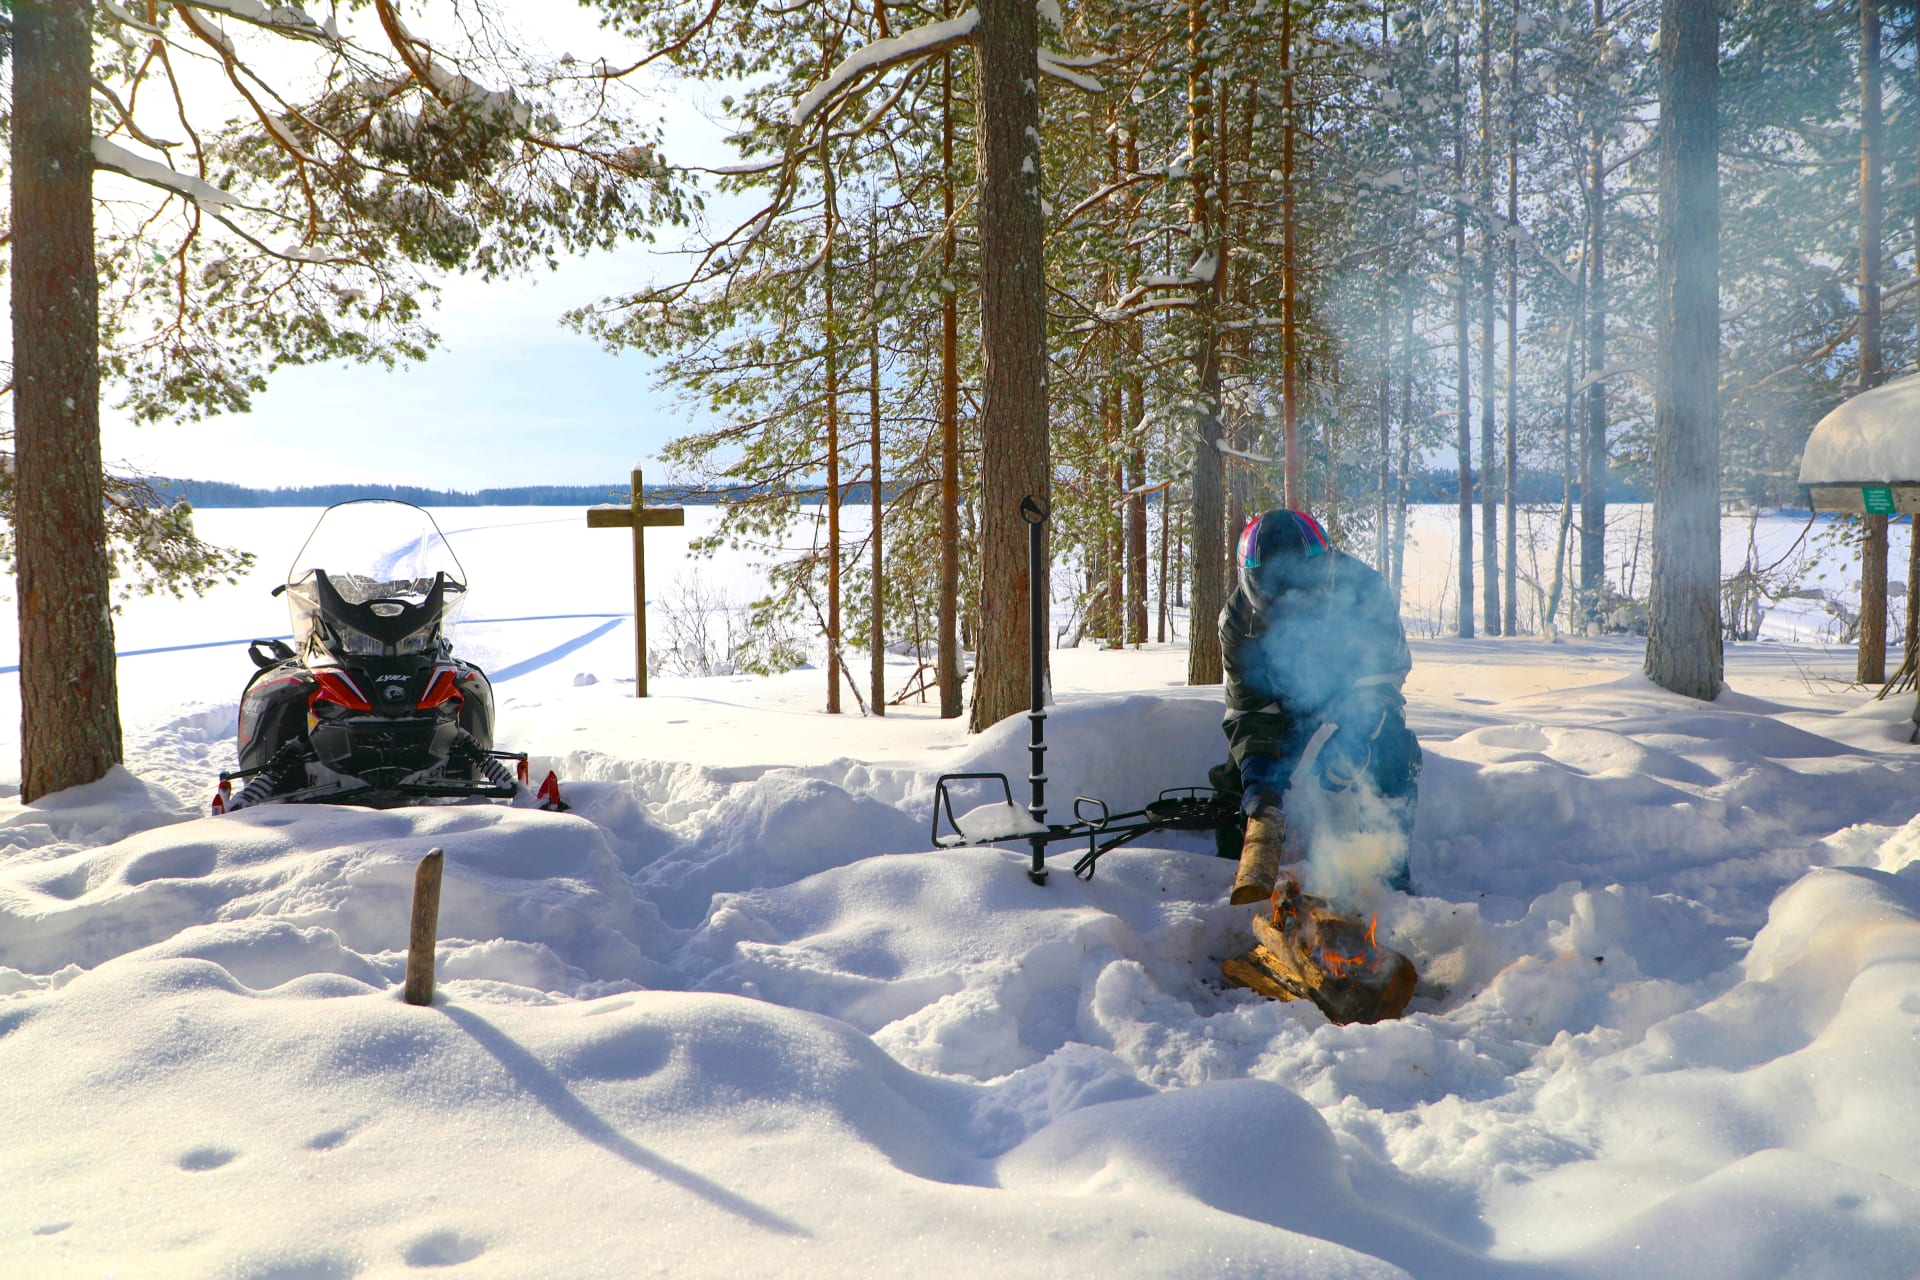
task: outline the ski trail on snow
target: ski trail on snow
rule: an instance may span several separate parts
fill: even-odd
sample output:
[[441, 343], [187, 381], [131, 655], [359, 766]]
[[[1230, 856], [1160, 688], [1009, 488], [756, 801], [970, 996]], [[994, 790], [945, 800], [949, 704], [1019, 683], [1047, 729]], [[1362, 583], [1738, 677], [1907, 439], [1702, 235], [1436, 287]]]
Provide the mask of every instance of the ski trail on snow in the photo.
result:
[[[626, 614], [598, 613], [569, 613], [466, 620], [464, 626], [494, 625], [567, 620], [591, 620], [612, 619], [611, 623], [595, 630], [580, 638], [509, 668], [516, 674], [524, 674], [575, 649], [631, 616]], [[114, 656], [119, 659], [224, 647], [245, 647], [260, 639], [292, 640], [291, 633], [281, 633], [276, 636], [251, 635], [245, 638], [210, 641], [118, 651]], [[20, 669], [18, 664], [0, 666], [0, 675], [17, 674]]]
[[542, 668], [574, 652], [606, 634], [627, 619], [620, 617], [603, 624], [531, 658], [491, 672], [489, 676], [490, 683], [497, 685]]

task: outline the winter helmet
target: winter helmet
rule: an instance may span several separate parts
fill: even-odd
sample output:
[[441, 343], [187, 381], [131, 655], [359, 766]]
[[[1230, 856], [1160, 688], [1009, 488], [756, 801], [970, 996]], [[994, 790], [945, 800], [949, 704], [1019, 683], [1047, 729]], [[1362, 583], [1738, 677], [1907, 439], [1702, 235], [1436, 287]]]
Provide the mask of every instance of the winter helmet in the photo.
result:
[[1275, 509], [1249, 520], [1239, 540], [1236, 558], [1241, 588], [1257, 602], [1269, 601], [1289, 591], [1314, 588], [1328, 582], [1331, 564], [1330, 545], [1322, 527], [1310, 514], [1292, 509]]

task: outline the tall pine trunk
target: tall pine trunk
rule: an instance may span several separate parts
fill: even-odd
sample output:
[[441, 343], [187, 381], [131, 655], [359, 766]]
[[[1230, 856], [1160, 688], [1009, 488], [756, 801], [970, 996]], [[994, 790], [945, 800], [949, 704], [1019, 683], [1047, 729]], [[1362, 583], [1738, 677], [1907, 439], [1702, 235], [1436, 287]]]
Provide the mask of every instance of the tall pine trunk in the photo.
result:
[[830, 144], [831, 130], [823, 130], [820, 151], [823, 180], [824, 233], [822, 283], [824, 298], [824, 368], [826, 423], [826, 495], [828, 540], [826, 633], [827, 651], [827, 714], [840, 714], [841, 644], [841, 576], [839, 392], [838, 344], [836, 331], [834, 254], [837, 231], [837, 200]]
[[[1600, 603], [1606, 593], [1605, 533], [1607, 500], [1606, 483], [1608, 464], [1605, 370], [1607, 327], [1607, 300], [1605, 267], [1606, 203], [1605, 129], [1596, 123], [1590, 142], [1590, 189], [1588, 195], [1589, 240], [1587, 256], [1587, 402], [1581, 468], [1580, 559], [1579, 588], [1588, 623], [1599, 621]], [[1594, 0], [1595, 42], [1604, 51], [1607, 42], [1605, 0]]]
[[1391, 476], [1391, 433], [1392, 361], [1389, 291], [1383, 286], [1377, 297], [1377, 357], [1379, 364], [1378, 391], [1378, 460], [1376, 469], [1375, 540], [1374, 567], [1384, 578], [1390, 570], [1389, 511]]
[[1517, 585], [1517, 498], [1519, 483], [1517, 441], [1519, 419], [1517, 359], [1518, 355], [1519, 291], [1518, 252], [1520, 231], [1518, 194], [1519, 182], [1518, 116], [1520, 55], [1518, 11], [1510, 34], [1508, 99], [1507, 106], [1508, 179], [1506, 226], [1507, 264], [1507, 300], [1506, 429], [1503, 490], [1505, 554], [1502, 633], [1515, 636], [1518, 628]]
[[[870, 661], [870, 702], [874, 716], [885, 716], [885, 600], [883, 562], [883, 474], [880, 319], [876, 309], [871, 314], [868, 338], [868, 376], [871, 526]], [[878, 203], [870, 210], [869, 243], [869, 307], [877, 308], [879, 294], [878, 229]]]
[[1302, 486], [1299, 432], [1299, 390], [1298, 385], [1299, 343], [1297, 296], [1300, 276], [1297, 261], [1298, 244], [1295, 189], [1296, 147], [1296, 107], [1293, 72], [1293, 0], [1283, 0], [1280, 59], [1282, 74], [1282, 188], [1282, 391], [1284, 499], [1288, 508], [1299, 509], [1306, 503]]
[[1019, 511], [1028, 496], [1050, 507], [1046, 323], [1038, 95], [1038, 14], [1031, 0], [981, 0], [974, 38], [977, 62], [982, 357], [979, 654], [969, 728], [976, 732], [1028, 708], [1032, 641], [1029, 626], [1028, 526]]
[[[1860, 0], [1861, 157], [1859, 243], [1859, 352], [1858, 389], [1864, 393], [1883, 382], [1880, 295], [1882, 214], [1881, 167], [1882, 102], [1881, 87], [1881, 33], [1878, 0]], [[1885, 678], [1888, 558], [1887, 516], [1868, 514], [1862, 549], [1862, 584], [1856, 679], [1863, 683], [1881, 683]]]
[[1207, 0], [1190, 0], [1188, 112], [1192, 193], [1190, 207], [1196, 263], [1212, 262], [1212, 276], [1196, 284], [1193, 317], [1195, 331], [1194, 380], [1197, 402], [1192, 485], [1191, 539], [1192, 587], [1190, 610], [1188, 680], [1190, 684], [1217, 684], [1224, 678], [1216, 617], [1224, 604], [1223, 584], [1227, 565], [1222, 455], [1219, 451], [1221, 390], [1218, 343], [1218, 285], [1223, 267], [1215, 194], [1217, 156], [1214, 141], [1213, 69], [1205, 45], [1211, 37]]
[[[1904, 662], [1910, 664], [1920, 662], [1920, 519], [1909, 517], [1906, 611], [1904, 634]], [[1916, 286], [1920, 286], [1920, 200], [1916, 200], [1913, 227], [1913, 260]], [[1909, 91], [1914, 99], [1920, 99], [1920, 63], [1912, 69]], [[1920, 41], [1920, 2], [1909, 7], [1913, 22], [1910, 29]], [[1915, 188], [1920, 192], [1920, 148], [1915, 151]], [[1915, 315], [1920, 319], [1920, 308]]]
[[958, 288], [954, 280], [957, 246], [953, 160], [954, 126], [953, 56], [950, 52], [943, 60], [941, 153], [943, 214], [942, 261], [944, 285], [941, 318], [939, 565], [937, 678], [941, 718], [957, 718], [964, 712], [962, 689], [964, 667], [959, 624], [960, 586]]
[[1403, 363], [1401, 383], [1402, 408], [1394, 510], [1394, 525], [1390, 582], [1393, 597], [1397, 604], [1403, 597], [1406, 550], [1406, 535], [1409, 477], [1412, 465], [1415, 365], [1415, 323], [1416, 295], [1410, 281], [1403, 277], [1401, 349]]
[[1716, 0], [1662, 0], [1660, 41], [1659, 212], [1657, 236], [1658, 325], [1654, 457], [1655, 502], [1646, 672], [1657, 685], [1689, 697], [1712, 701], [1720, 688], [1723, 672], [1720, 590], [1718, 351], [1718, 134], [1716, 116], [1718, 32]]
[[14, 374], [15, 533], [22, 717], [22, 798], [26, 801], [100, 778], [122, 758], [99, 440], [97, 291], [94, 254], [90, 147], [91, 5], [17, 0], [13, 7], [12, 232], [11, 294]]
[[[1136, 319], [1126, 324], [1126, 354], [1122, 377], [1122, 407], [1124, 428], [1133, 438], [1128, 471], [1130, 494], [1127, 511], [1128, 643], [1142, 646], [1148, 639], [1148, 614], [1149, 542], [1147, 496], [1140, 491], [1145, 487], [1147, 464], [1143, 435], [1145, 412], [1143, 369], [1145, 341], [1140, 322]], [[1130, 126], [1126, 132], [1124, 147], [1124, 173], [1136, 173], [1139, 169], [1137, 143]]]
[[1497, 431], [1495, 408], [1496, 376], [1496, 308], [1498, 274], [1493, 207], [1494, 139], [1493, 135], [1492, 0], [1481, 0], [1479, 41], [1480, 153], [1479, 215], [1482, 223], [1481, 302], [1481, 425], [1479, 478], [1481, 501], [1480, 521], [1483, 616], [1487, 635], [1501, 635], [1498, 541], [1498, 495], [1493, 485]]
[[1460, 35], [1454, 32], [1451, 57], [1454, 110], [1454, 235], [1453, 239], [1455, 356], [1456, 366], [1456, 448], [1458, 500], [1458, 586], [1457, 635], [1465, 639], [1474, 637], [1473, 461], [1471, 451], [1471, 381], [1467, 267], [1466, 132]]

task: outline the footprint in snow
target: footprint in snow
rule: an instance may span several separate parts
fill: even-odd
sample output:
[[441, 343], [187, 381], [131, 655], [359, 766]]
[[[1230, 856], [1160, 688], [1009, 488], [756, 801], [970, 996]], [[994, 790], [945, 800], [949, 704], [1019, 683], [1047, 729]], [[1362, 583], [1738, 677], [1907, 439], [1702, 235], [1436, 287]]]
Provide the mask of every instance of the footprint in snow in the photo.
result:
[[456, 1266], [478, 1258], [485, 1250], [485, 1243], [452, 1231], [440, 1231], [423, 1236], [407, 1246], [402, 1257], [409, 1267], [422, 1268]]
[[352, 1136], [353, 1129], [345, 1126], [321, 1132], [309, 1139], [304, 1145], [309, 1151], [330, 1151], [342, 1145]]
[[236, 1158], [238, 1152], [222, 1147], [209, 1145], [194, 1148], [182, 1155], [178, 1162], [178, 1167], [185, 1171], [196, 1172], [213, 1170], [224, 1166]]

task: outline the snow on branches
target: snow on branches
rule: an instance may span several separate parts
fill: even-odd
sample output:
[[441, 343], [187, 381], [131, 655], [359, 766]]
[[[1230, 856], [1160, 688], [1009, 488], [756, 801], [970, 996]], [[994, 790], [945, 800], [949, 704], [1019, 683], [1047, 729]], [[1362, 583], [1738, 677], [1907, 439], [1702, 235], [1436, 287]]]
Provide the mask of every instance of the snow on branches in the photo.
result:
[[898, 36], [876, 39], [864, 45], [835, 66], [821, 82], [801, 97], [792, 112], [791, 123], [795, 129], [803, 127], [825, 104], [848, 95], [851, 86], [864, 77], [878, 73], [901, 63], [936, 56], [968, 42], [980, 19], [978, 8], [970, 8], [956, 17], [915, 28]]

